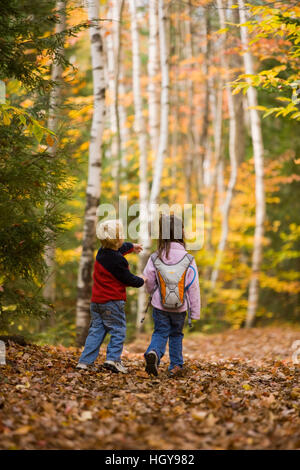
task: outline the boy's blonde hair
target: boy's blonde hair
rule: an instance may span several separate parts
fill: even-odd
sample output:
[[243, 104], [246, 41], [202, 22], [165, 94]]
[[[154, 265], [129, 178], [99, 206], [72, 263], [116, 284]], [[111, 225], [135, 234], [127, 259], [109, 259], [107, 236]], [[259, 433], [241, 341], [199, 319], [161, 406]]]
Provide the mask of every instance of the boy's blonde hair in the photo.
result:
[[96, 232], [97, 238], [101, 239], [101, 244], [103, 248], [118, 249], [119, 247], [119, 241], [124, 238], [124, 231], [122, 221], [118, 219], [108, 220], [98, 223], [96, 228]]

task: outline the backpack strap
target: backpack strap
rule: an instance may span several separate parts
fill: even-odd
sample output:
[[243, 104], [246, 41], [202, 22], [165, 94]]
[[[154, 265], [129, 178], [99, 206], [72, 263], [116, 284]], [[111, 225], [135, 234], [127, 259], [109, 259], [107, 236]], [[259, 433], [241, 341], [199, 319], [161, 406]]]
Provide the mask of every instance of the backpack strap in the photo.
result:
[[194, 257], [191, 255], [189, 254], [187, 255], [190, 261], [190, 263], [188, 267], [189, 268], [193, 270], [194, 274], [192, 281], [188, 284], [189, 285], [185, 287], [185, 291], [187, 291], [193, 283], [196, 277], [196, 271], [194, 267], [192, 266], [191, 265], [192, 261], [193, 263]]
[[[145, 309], [143, 313], [144, 313], [143, 317], [141, 320], [141, 324], [143, 323], [149, 307], [150, 307], [152, 298], [154, 293], [157, 289], [159, 285], [158, 282], [157, 272], [156, 267], [155, 269], [155, 274], [157, 282], [157, 284], [154, 288], [150, 293], [149, 295], [147, 304]], [[151, 255], [150, 257], [155, 267], [155, 261], [158, 257], [158, 255], [156, 252], [152, 254]]]
[[191, 266], [192, 261], [193, 263], [194, 258], [192, 255], [188, 254], [185, 256], [187, 256], [190, 262], [187, 268], [187, 269], [189, 268], [193, 269], [194, 273], [194, 276], [192, 280], [189, 284], [189, 285], [185, 287], [184, 292], [185, 298], [187, 302], [188, 321], [188, 324], [190, 328], [192, 328], [191, 315], [191, 310], [189, 298], [187, 294], [187, 292], [189, 288], [193, 283], [196, 277], [196, 273], [195, 269]]

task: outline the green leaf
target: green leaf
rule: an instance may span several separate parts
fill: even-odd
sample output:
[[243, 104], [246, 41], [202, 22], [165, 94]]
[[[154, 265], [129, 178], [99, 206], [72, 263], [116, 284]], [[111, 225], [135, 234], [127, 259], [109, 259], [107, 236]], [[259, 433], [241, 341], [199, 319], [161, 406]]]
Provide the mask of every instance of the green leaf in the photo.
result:
[[20, 114], [19, 116], [19, 120], [20, 120], [22, 124], [26, 126], [27, 122], [26, 123], [26, 119], [24, 115], [25, 114]]
[[39, 143], [40, 143], [43, 137], [44, 133], [42, 128], [35, 122], [34, 121], [32, 128], [34, 136], [35, 136]]

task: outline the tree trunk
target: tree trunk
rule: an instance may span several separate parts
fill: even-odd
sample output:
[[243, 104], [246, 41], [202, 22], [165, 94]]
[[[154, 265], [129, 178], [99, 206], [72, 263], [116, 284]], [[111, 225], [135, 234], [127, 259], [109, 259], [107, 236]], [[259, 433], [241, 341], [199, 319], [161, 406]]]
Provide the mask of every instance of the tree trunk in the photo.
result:
[[203, 49], [203, 53], [204, 57], [202, 69], [204, 78], [204, 87], [203, 91], [204, 99], [204, 103], [202, 109], [202, 121], [201, 132], [196, 133], [196, 144], [198, 148], [197, 169], [197, 176], [198, 192], [200, 196], [203, 184], [204, 177], [203, 172], [203, 167], [205, 156], [207, 151], [208, 139], [209, 117], [209, 100], [210, 94], [209, 77], [208, 79], [209, 72], [209, 68], [211, 49], [211, 42], [210, 37], [211, 25], [210, 12], [208, 8], [204, 8], [204, 20], [203, 29], [205, 37], [205, 45]]
[[[135, 124], [135, 130], [138, 136], [139, 150], [139, 191], [140, 213], [140, 242], [144, 245], [143, 254], [139, 256], [138, 269], [139, 274], [143, 269], [146, 262], [150, 246], [150, 242], [148, 230], [148, 219], [147, 215], [148, 201], [147, 161], [147, 139], [142, 100], [140, 80], [140, 65], [139, 42], [139, 36], [137, 23], [136, 0], [129, 0], [131, 16], [132, 57], [133, 65], [132, 73], [133, 77], [133, 92], [134, 102]], [[136, 323], [138, 331], [141, 329], [141, 321], [146, 303], [146, 295], [144, 287], [138, 289], [138, 307]]]
[[[237, 134], [237, 126], [234, 102], [231, 88], [229, 84], [230, 80], [230, 72], [229, 74], [230, 65], [228, 60], [225, 55], [221, 54], [221, 63], [225, 70], [225, 79], [228, 99], [229, 117], [229, 145], [230, 167], [230, 176], [223, 208], [221, 232], [221, 236], [217, 250], [217, 255], [211, 277], [211, 287], [214, 288], [219, 275], [219, 272], [227, 240], [229, 228], [229, 217], [235, 184], [236, 184], [238, 163], [237, 153], [236, 155], [238, 135]], [[225, 20], [224, 5], [222, 0], [217, 0], [221, 28], [225, 29]], [[225, 43], [226, 37], [225, 35], [224, 41]]]
[[[243, 103], [245, 97], [247, 101], [247, 98], [242, 92], [237, 94], [233, 95], [233, 99], [235, 111], [236, 119], [236, 131], [237, 137], [236, 144], [236, 152], [238, 163], [238, 165], [244, 161], [245, 157], [246, 135], [246, 130], [247, 126], [245, 124], [244, 105]], [[232, 55], [232, 58], [230, 62], [231, 68], [235, 70], [235, 74], [234, 79], [238, 77], [244, 70], [243, 57], [238, 53]], [[239, 10], [234, 8], [231, 12], [232, 18], [232, 22], [238, 25], [240, 22]], [[238, 49], [240, 48], [240, 36], [238, 28], [235, 28], [234, 32], [234, 41], [233, 45]], [[230, 0], [228, 6], [231, 7], [232, 1], [234, 0]], [[229, 17], [229, 21], [231, 21], [231, 17]]]
[[129, 138], [129, 134], [127, 124], [127, 115], [125, 107], [123, 103], [123, 99], [122, 99], [125, 95], [125, 91], [123, 71], [123, 63], [120, 59], [120, 68], [119, 91], [119, 103], [120, 125], [121, 147], [121, 161], [120, 163], [122, 172], [126, 168], [127, 164], [126, 156], [127, 144]]
[[173, 64], [171, 72], [173, 79], [171, 83], [171, 90], [170, 94], [171, 102], [171, 111], [170, 113], [173, 118], [173, 127], [171, 135], [171, 166], [169, 175], [171, 182], [171, 186], [173, 189], [172, 194], [171, 203], [175, 203], [176, 199], [176, 193], [174, 189], [177, 185], [177, 179], [178, 171], [177, 171], [179, 147], [179, 103], [180, 105], [178, 80], [179, 70], [180, 39], [180, 32], [179, 25], [180, 21], [179, 16], [179, 9], [178, 4], [172, 4], [172, 9], [170, 17], [170, 55], [178, 58]]
[[[106, 32], [106, 46], [107, 64], [106, 62], [108, 79], [109, 113], [109, 126], [111, 133], [110, 158], [111, 162], [111, 172], [113, 180], [115, 184], [117, 179], [118, 165], [117, 134], [117, 121], [115, 104], [115, 100], [116, 90], [115, 92], [116, 82], [115, 78], [116, 74], [115, 43], [115, 22], [118, 20], [115, 16], [115, 9], [117, 0], [110, 1], [110, 6], [108, 10], [108, 19], [112, 20], [110, 24], [109, 31]], [[118, 189], [116, 183], [115, 186], [115, 196], [117, 196]]]
[[149, 0], [149, 45], [148, 50], [149, 54], [148, 65], [148, 99], [149, 121], [149, 132], [151, 148], [155, 156], [157, 154], [159, 137], [159, 97], [156, 82], [156, 77], [159, 71], [158, 60], [158, 0]]
[[87, 4], [88, 14], [88, 18], [91, 23], [90, 30], [92, 67], [93, 79], [94, 106], [89, 151], [88, 182], [86, 192], [86, 204], [84, 222], [82, 254], [81, 255], [78, 276], [78, 281], [77, 314], [76, 318], [77, 336], [78, 345], [82, 345], [85, 340], [89, 324], [89, 310], [92, 282], [92, 273], [94, 261], [95, 237], [95, 233], [97, 218], [96, 212], [99, 204], [100, 194], [101, 162], [101, 150], [105, 113], [105, 90], [104, 67], [103, 45], [99, 19], [99, 4], [93, 0], [88, 0]]
[[169, 69], [168, 58], [167, 31], [167, 23], [168, 19], [167, 12], [167, 6], [164, 0], [158, 0], [159, 32], [160, 55], [161, 71], [161, 104], [160, 127], [160, 131], [158, 151], [155, 160], [155, 168], [150, 197], [150, 204], [155, 204], [158, 199], [164, 162], [167, 153], [168, 143], [169, 117]]
[[[62, 73], [63, 69], [61, 64], [53, 62], [51, 73], [51, 80], [55, 82], [55, 84], [50, 92], [49, 107], [49, 116], [47, 126], [49, 130], [56, 132], [58, 127], [59, 119], [59, 108], [61, 101]], [[55, 243], [51, 243], [45, 247], [45, 261], [49, 274], [43, 290], [43, 295], [45, 299], [53, 304], [55, 300], [56, 287], [55, 286]], [[66, 2], [63, 0], [57, 0], [57, 10], [59, 17], [59, 21], [56, 25], [56, 33], [60, 33], [64, 31], [66, 26], [66, 19], [65, 14]], [[54, 159], [56, 155], [57, 145], [54, 141], [54, 145], [48, 148], [49, 153]], [[51, 323], [55, 322], [53, 317], [51, 314]], [[47, 202], [45, 205], [45, 209], [47, 212]]]
[[120, 125], [119, 94], [120, 63], [121, 51], [121, 33], [122, 17], [124, 4], [124, 0], [113, 0], [112, 4], [109, 10], [109, 19], [112, 19], [112, 24], [110, 32], [106, 37], [107, 45], [107, 50], [109, 86], [110, 102], [110, 123], [112, 134], [111, 154], [112, 158], [112, 174], [115, 184], [115, 197], [117, 202], [119, 196], [120, 188], [122, 152], [122, 145]]
[[[264, 232], [265, 210], [264, 170], [263, 165], [263, 159], [264, 151], [260, 117], [256, 107], [258, 103], [256, 89], [250, 85], [247, 91], [247, 96], [250, 109], [250, 122], [254, 156], [255, 178], [256, 217], [255, 223], [254, 244], [252, 259], [252, 270], [249, 287], [248, 304], [248, 308], [246, 322], [246, 327], [251, 327], [254, 323], [258, 303], [259, 287], [259, 275], [263, 253], [263, 240]], [[249, 48], [248, 31], [246, 26], [241, 26], [241, 38], [244, 51], [244, 62], [245, 72], [248, 76], [254, 74], [253, 58]], [[247, 19], [246, 16], [244, 0], [239, 0], [240, 18], [242, 24], [246, 23]]]
[[121, 0], [115, 3], [115, 15], [117, 18], [114, 37], [115, 37], [115, 74], [114, 101], [116, 121], [116, 128], [117, 136], [116, 134], [117, 146], [117, 160], [116, 183], [116, 198], [118, 199], [120, 194], [120, 190], [122, 154], [122, 139], [120, 125], [120, 118], [119, 95], [119, 90], [120, 68], [121, 51], [122, 41], [121, 43], [122, 19], [125, 0]]
[[[187, 91], [188, 104], [189, 108], [189, 120], [187, 132], [188, 148], [186, 162], [185, 166], [186, 170], [186, 203], [191, 203], [192, 188], [193, 182], [193, 173], [195, 150], [194, 125], [194, 86], [193, 81], [189, 77], [186, 81]], [[186, 50], [186, 58], [192, 60], [194, 55], [193, 51], [192, 18], [191, 4], [189, 1], [188, 10], [188, 18], [185, 22], [185, 30], [186, 36], [185, 40]], [[193, 65], [189, 64], [189, 68], [193, 69]]]
[[217, 193], [217, 182], [218, 170], [222, 157], [222, 146], [223, 112], [223, 80], [220, 78], [218, 82], [216, 93], [215, 103], [214, 110], [214, 165], [210, 179], [209, 203], [208, 206], [208, 221], [207, 240], [207, 244], [208, 250], [212, 251], [212, 244], [213, 222]]

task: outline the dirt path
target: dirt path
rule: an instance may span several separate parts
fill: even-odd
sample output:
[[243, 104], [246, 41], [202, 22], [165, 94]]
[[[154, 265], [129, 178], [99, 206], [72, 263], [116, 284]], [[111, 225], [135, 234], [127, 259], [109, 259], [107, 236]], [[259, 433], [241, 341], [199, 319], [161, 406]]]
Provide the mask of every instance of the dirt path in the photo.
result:
[[124, 360], [130, 368], [130, 374], [123, 376], [110, 373], [102, 369], [103, 355], [99, 358], [94, 372], [78, 371], [74, 369], [79, 351], [73, 348], [10, 345], [6, 354], [11, 364], [0, 369], [0, 449], [300, 449], [300, 396], [299, 365], [292, 365], [292, 342], [300, 339], [300, 332], [287, 328], [269, 328], [228, 332], [211, 336], [194, 335], [184, 340], [184, 350], [186, 361], [186, 370], [182, 377], [170, 379], [166, 371], [168, 358], [164, 358], [159, 377], [150, 379], [144, 372], [142, 355], [148, 338], [144, 337], [125, 348]]

